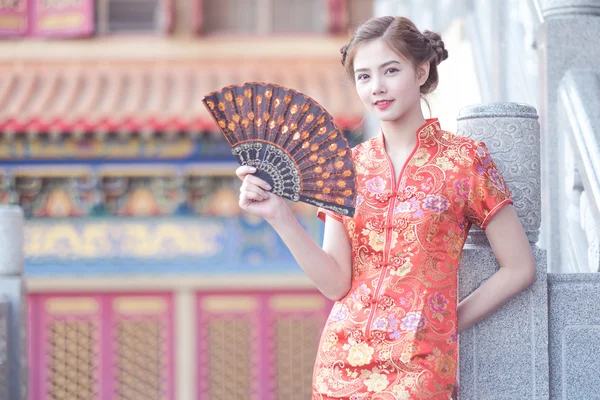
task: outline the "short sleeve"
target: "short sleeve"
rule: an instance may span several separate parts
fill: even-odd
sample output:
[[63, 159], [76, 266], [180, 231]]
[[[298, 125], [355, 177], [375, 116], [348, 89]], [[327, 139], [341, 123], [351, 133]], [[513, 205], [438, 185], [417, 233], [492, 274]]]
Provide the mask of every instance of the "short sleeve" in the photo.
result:
[[465, 211], [467, 219], [471, 222], [485, 229], [488, 223], [498, 210], [504, 206], [513, 203], [509, 189], [505, 181], [493, 160], [486, 146], [483, 142], [479, 142], [476, 149], [472, 165], [469, 174], [469, 193]]
[[329, 216], [334, 219], [338, 221], [343, 223], [343, 219], [342, 215], [333, 211], [323, 208], [319, 207], [317, 213], [317, 217], [323, 221], [324, 223], [326, 220], [326, 216]]

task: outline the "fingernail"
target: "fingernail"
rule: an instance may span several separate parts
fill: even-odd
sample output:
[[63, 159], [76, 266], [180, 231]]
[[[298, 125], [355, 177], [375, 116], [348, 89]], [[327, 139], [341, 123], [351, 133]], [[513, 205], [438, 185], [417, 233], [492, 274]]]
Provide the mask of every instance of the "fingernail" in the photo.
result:
[[250, 171], [252, 172], [256, 172], [256, 168], [254, 167], [250, 167]]
[[273, 188], [268, 184], [267, 183], [266, 188], [267, 190], [271, 190]]

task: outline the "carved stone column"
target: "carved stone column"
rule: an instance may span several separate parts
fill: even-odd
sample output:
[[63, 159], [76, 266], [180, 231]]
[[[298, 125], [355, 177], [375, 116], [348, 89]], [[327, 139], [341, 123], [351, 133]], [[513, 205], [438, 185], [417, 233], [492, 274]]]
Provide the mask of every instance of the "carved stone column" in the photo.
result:
[[591, 15], [600, 16], [600, 1], [596, 0], [540, 0], [541, 9], [545, 19], [549, 19], [557, 17]]
[[542, 210], [543, 220], [542, 224], [543, 246], [548, 252], [548, 267], [550, 272], [565, 272], [568, 259], [562, 240], [567, 224], [564, 210], [560, 208], [565, 196], [559, 169], [561, 153], [559, 123], [557, 106], [559, 85], [568, 70], [583, 70], [600, 72], [600, 65], [597, 60], [600, 56], [600, 0], [540, 0], [541, 10], [545, 20], [538, 30], [537, 45], [539, 59], [540, 99], [540, 120], [542, 127]]
[[[534, 285], [513, 299], [494, 314], [460, 336], [460, 376], [461, 400], [548, 399], [549, 394], [547, 341], [548, 337], [547, 277], [545, 252], [536, 246], [541, 219], [540, 196], [540, 137], [536, 109], [530, 106], [512, 103], [496, 103], [467, 107], [460, 111], [457, 134], [485, 142], [499, 169], [505, 178], [513, 196], [514, 205], [530, 241], [537, 264], [537, 276]], [[478, 287], [500, 268], [483, 231], [473, 227], [463, 254], [459, 275], [459, 293], [461, 300]]]
[[[515, 209], [528, 236], [530, 243], [534, 244], [538, 241], [541, 218], [540, 169], [540, 129], [537, 112], [534, 107], [513, 103], [495, 103], [467, 107], [461, 110], [460, 114], [457, 134], [479, 141], [483, 141], [487, 146], [500, 171], [507, 182], [511, 191]], [[482, 239], [486, 241], [484, 233], [477, 227], [473, 227], [470, 236], [470, 243], [480, 243]]]
[[26, 307], [26, 294], [22, 272], [24, 260], [23, 249], [23, 213], [19, 207], [11, 206], [0, 206], [0, 300], [4, 299], [0, 312], [5, 315], [0, 315], [0, 319], [4, 318], [7, 336], [5, 349], [0, 348], [5, 354], [0, 355], [0, 359], [5, 358], [5, 365], [7, 369], [5, 376], [7, 385], [0, 388], [0, 400], [22, 400], [27, 399], [27, 354], [26, 325], [27, 318]]

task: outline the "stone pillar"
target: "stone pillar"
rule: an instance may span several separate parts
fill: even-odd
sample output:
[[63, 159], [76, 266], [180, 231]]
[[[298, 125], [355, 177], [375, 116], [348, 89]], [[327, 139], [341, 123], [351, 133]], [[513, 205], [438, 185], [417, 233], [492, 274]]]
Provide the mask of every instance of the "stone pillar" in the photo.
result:
[[[513, 299], [494, 314], [460, 336], [460, 400], [540, 400], [549, 398], [548, 379], [548, 356], [547, 347], [548, 333], [547, 280], [545, 251], [536, 246], [541, 219], [540, 200], [540, 140], [536, 109], [530, 106], [512, 103], [496, 103], [463, 108], [459, 115], [457, 133], [485, 143], [506, 180], [513, 196], [514, 205], [530, 241], [537, 265], [537, 275], [534, 285]], [[463, 299], [497, 271], [499, 266], [483, 230], [473, 227], [463, 253], [459, 275], [459, 297]]]
[[544, 20], [538, 32], [537, 45], [539, 58], [540, 94], [540, 122], [543, 129], [542, 136], [542, 211], [543, 218], [542, 231], [543, 237], [541, 243], [548, 252], [548, 267], [550, 272], [563, 272], [562, 268], [566, 263], [562, 242], [566, 226], [565, 214], [560, 205], [566, 201], [561, 197], [565, 195], [559, 177], [559, 150], [557, 100], [559, 83], [569, 69], [579, 69], [600, 72], [600, 65], [597, 61], [600, 55], [600, 0], [540, 0]]
[[591, 273], [585, 274], [575, 273], [573, 274], [549, 274], [548, 278], [549, 294], [549, 326], [550, 340], [549, 344], [551, 377], [550, 390], [552, 400], [561, 400], [598, 399], [600, 395], [600, 381], [598, 374], [600, 367], [600, 295], [600, 273]]
[[[8, 368], [6, 400], [18, 400], [27, 399], [27, 354], [26, 323], [27, 319], [26, 294], [22, 272], [24, 260], [23, 247], [23, 214], [21, 208], [14, 206], [0, 206], [0, 299], [5, 298], [4, 306], [1, 311], [4, 315], [7, 326], [6, 351], [0, 358], [6, 357], [6, 364]], [[0, 390], [0, 400], [6, 399], [1, 397], [3, 393]]]
[[9, 302], [3, 295], [0, 299], [0, 400], [8, 400], [9, 365], [8, 364], [8, 328]]

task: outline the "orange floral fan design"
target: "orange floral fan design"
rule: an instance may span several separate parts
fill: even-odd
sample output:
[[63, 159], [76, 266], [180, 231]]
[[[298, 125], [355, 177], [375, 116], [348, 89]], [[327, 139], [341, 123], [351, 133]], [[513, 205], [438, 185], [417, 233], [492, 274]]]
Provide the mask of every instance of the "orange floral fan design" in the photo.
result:
[[232, 153], [241, 165], [249, 165], [257, 168], [256, 176], [270, 183], [273, 193], [293, 201], [300, 201], [328, 209], [347, 216], [353, 216], [355, 209], [355, 173], [349, 145], [341, 130], [335, 125], [331, 116], [313, 99], [294, 90], [268, 83], [246, 83], [241, 85], [228, 86], [205, 96], [203, 102], [213, 117], [232, 148]]

